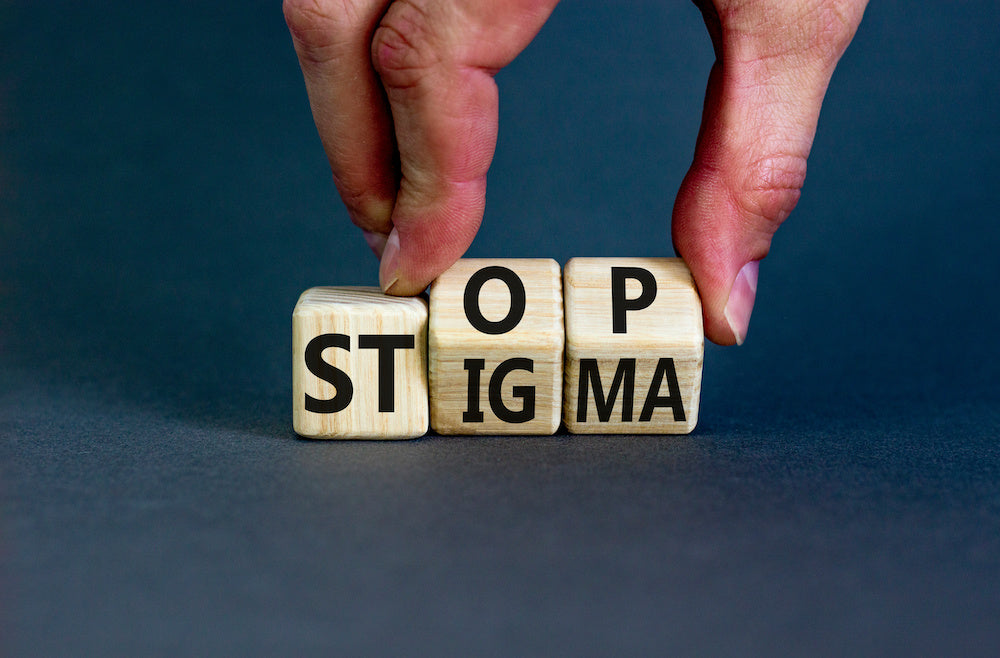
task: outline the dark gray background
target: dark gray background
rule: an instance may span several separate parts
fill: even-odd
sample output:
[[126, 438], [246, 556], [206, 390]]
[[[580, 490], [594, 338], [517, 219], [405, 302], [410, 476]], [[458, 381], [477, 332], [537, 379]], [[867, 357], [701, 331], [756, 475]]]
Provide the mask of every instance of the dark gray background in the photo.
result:
[[[436, 438], [393, 444], [304, 442], [290, 427], [290, 312], [307, 286], [375, 283], [377, 266], [336, 200], [277, 0], [268, 2], [2, 3], [0, 16], [0, 653], [12, 655], [543, 654], [673, 653], [758, 654], [996, 654], [1000, 649], [1000, 393], [998, 364], [998, 53], [1000, 5], [990, 0], [950, 3], [876, 0], [834, 79], [820, 123], [804, 197], [762, 267], [758, 302], [748, 343], [740, 349], [707, 348], [701, 422], [691, 437]], [[693, 4], [663, 0], [620, 3], [566, 0], [528, 51], [500, 75], [502, 125], [484, 225], [470, 256], [669, 255], [668, 221], [674, 195], [691, 156], [712, 49]]]

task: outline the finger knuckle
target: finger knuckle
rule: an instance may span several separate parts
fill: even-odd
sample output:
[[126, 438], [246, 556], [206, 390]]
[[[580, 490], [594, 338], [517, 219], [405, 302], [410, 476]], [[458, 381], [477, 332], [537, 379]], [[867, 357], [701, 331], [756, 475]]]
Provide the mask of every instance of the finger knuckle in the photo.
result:
[[734, 201], [742, 213], [762, 224], [764, 229], [772, 233], [791, 213], [800, 198], [806, 175], [806, 161], [803, 156], [780, 154], [769, 156], [759, 159], [748, 167], [744, 179], [741, 184], [734, 187]]
[[867, 0], [808, 0], [801, 2], [789, 2], [777, 1], [754, 3], [736, 0], [718, 3], [717, 14], [724, 30], [731, 36], [743, 41], [751, 50], [751, 56], [758, 59], [807, 55], [825, 60], [835, 60], [844, 52], [854, 36], [863, 15]]
[[809, 21], [812, 42], [815, 47], [832, 57], [839, 57], [846, 49], [854, 36], [861, 19], [861, 12], [864, 7], [855, 0], [825, 0], [816, 4]]
[[310, 61], [322, 63], [341, 57], [345, 45], [360, 31], [364, 29], [363, 18], [351, 2], [344, 0], [284, 0], [282, 8], [286, 23], [295, 42], [300, 56]]
[[418, 0], [400, 0], [392, 4], [375, 32], [372, 45], [372, 62], [386, 87], [413, 87], [431, 69], [440, 63], [443, 57], [443, 44], [434, 22], [429, 17], [427, 8]]

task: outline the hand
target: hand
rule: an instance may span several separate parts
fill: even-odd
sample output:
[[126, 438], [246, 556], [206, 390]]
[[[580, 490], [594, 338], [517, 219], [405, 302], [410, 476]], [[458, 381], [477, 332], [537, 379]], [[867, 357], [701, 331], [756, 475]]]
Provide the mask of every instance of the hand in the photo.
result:
[[[380, 282], [386, 293], [416, 294], [467, 251], [484, 212], [486, 174], [496, 146], [499, 95], [492, 76], [525, 48], [553, 11], [555, 0], [285, 0], [284, 10], [302, 68], [314, 116], [338, 188], [352, 218], [381, 259]], [[674, 246], [691, 268], [702, 296], [706, 336], [721, 345], [744, 342], [756, 292], [757, 264], [768, 252], [772, 235], [797, 203], [823, 97], [835, 66], [859, 25], [867, 0], [698, 0], [716, 50], [694, 162], [680, 189], [673, 215]]]
[[422, 292], [427, 284], [464, 254], [478, 229], [484, 211], [486, 174], [494, 153], [498, 122], [498, 91], [492, 76], [527, 46], [547, 19], [558, 0], [285, 0], [284, 10], [304, 75], [315, 120], [340, 193], [355, 224], [363, 229], [370, 245], [381, 258], [380, 281], [384, 291], [406, 296]]
[[745, 339], [756, 294], [758, 263], [767, 255], [773, 234], [794, 208], [805, 180], [806, 162], [814, 137], [822, 101], [834, 69], [860, 23], [868, 0], [698, 0], [718, 58], [710, 74], [702, 122], [692, 165], [683, 182], [674, 207], [672, 229], [675, 248], [692, 270], [702, 299], [706, 337], [720, 344], [742, 343]]

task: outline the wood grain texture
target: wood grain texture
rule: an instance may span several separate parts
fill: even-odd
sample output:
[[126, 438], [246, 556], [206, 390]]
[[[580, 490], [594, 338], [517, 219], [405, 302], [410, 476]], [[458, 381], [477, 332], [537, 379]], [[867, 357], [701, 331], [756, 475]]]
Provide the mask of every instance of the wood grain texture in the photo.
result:
[[[377, 288], [351, 287], [316, 287], [303, 292], [293, 312], [293, 423], [295, 431], [303, 437], [329, 439], [398, 439], [419, 437], [427, 432], [429, 420], [426, 347], [428, 316], [426, 300], [386, 296]], [[309, 410], [310, 406], [327, 407], [322, 411]], [[350, 383], [345, 385], [344, 376], [349, 377]], [[307, 364], [311, 352], [312, 365]]]
[[[431, 398], [431, 426], [441, 434], [552, 434], [558, 429], [561, 414], [564, 335], [562, 285], [559, 264], [552, 259], [462, 259], [437, 279], [430, 288], [429, 371]], [[517, 285], [503, 279], [506, 275], [496, 268], [512, 272], [523, 285], [523, 316], [516, 312]], [[467, 289], [481, 316], [469, 319], [466, 308]], [[489, 326], [494, 333], [485, 333], [477, 327]]]
[[[567, 263], [563, 275], [566, 321], [566, 344], [563, 419], [570, 433], [631, 433], [636, 434], [689, 433], [697, 424], [702, 376], [704, 344], [701, 303], [690, 272], [680, 258], [574, 258]], [[647, 271], [656, 284], [649, 285], [642, 272]], [[614, 273], [617, 267], [618, 298], [616, 303]], [[615, 327], [616, 307], [618, 320], [624, 326]]]

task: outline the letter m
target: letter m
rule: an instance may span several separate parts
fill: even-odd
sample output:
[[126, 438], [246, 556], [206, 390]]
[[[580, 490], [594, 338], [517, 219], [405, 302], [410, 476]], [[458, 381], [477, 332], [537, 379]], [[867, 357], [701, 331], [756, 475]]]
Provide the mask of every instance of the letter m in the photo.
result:
[[621, 358], [619, 362], [607, 396], [605, 398], [597, 359], [580, 359], [580, 366], [577, 413], [577, 422], [587, 422], [588, 389], [592, 389], [594, 401], [598, 417], [601, 422], [608, 422], [619, 392], [622, 392], [622, 422], [632, 422], [636, 360], [632, 358]]

